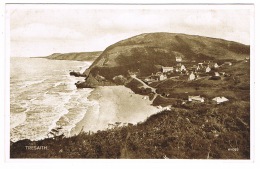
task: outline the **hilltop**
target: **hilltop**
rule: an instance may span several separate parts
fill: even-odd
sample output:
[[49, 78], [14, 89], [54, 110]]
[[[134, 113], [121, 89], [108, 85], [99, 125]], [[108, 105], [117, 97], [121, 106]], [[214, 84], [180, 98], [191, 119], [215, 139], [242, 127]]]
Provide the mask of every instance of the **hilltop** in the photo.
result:
[[[215, 61], [220, 60], [242, 60], [250, 55], [250, 46], [226, 40], [207, 37], [192, 35], [169, 33], [146, 33], [120, 41], [106, 48], [102, 53], [84, 73], [88, 77], [85, 83], [80, 86], [84, 86], [110, 85], [116, 83], [112, 80], [117, 76], [122, 75], [123, 77], [128, 78], [129, 72], [138, 72], [140, 76], [146, 76], [156, 72], [163, 66], [171, 66], [176, 65], [176, 57], [182, 57], [184, 62], [189, 62], [193, 61], [198, 63], [207, 60]], [[97, 75], [103, 78], [103, 83], [98, 82]]]
[[49, 56], [47, 56], [48, 59], [59, 60], [69, 60], [86, 61], [93, 61], [99, 57], [99, 55], [103, 52], [101, 51], [96, 51], [94, 52], [87, 52], [71, 53], [55, 53]]

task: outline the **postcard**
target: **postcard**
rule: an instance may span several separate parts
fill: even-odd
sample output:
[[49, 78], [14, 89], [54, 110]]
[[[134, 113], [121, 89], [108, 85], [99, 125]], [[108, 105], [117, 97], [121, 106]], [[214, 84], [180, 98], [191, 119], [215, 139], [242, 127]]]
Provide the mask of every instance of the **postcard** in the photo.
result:
[[254, 5], [250, 4], [193, 5], [163, 4], [6, 4], [7, 58], [10, 62], [9, 105], [6, 115], [10, 160], [17, 159], [179, 159], [213, 159], [248, 160], [252, 159], [252, 104], [252, 68], [254, 43], [253, 38]]

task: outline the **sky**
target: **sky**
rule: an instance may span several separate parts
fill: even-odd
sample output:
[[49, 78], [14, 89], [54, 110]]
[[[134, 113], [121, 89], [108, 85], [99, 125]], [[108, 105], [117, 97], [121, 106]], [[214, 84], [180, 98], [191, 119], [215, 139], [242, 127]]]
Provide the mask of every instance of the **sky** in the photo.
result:
[[139, 5], [120, 5], [55, 5], [39, 4], [29, 5], [9, 4], [7, 7], [7, 29], [9, 32], [7, 38], [10, 38], [10, 56], [15, 57], [24, 57], [47, 56], [53, 53], [84, 52], [97, 51], [105, 50], [108, 46], [122, 40], [142, 33], [161, 32], [183, 33], [188, 34], [205, 36], [224, 39], [234, 41], [248, 45], [250, 44], [250, 21], [252, 14], [248, 6], [219, 6], [208, 5], [184, 6], [171, 5], [166, 6], [162, 5], [158, 6], [152, 5], [147, 5], [143, 6]]

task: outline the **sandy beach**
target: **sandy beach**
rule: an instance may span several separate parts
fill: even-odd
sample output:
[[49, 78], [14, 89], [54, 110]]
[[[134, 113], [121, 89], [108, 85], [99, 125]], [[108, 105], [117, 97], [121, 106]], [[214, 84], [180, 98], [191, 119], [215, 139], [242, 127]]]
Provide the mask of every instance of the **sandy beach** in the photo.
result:
[[127, 88], [124, 86], [105, 86], [103, 87], [99, 87], [94, 90], [88, 98], [89, 100], [93, 101], [93, 105], [89, 107], [84, 117], [76, 126], [71, 132], [71, 136], [77, 134], [81, 131], [88, 132], [90, 131], [95, 132], [98, 130], [104, 130], [108, 128], [108, 124], [114, 124], [115, 122], [128, 123], [137, 124], [135, 123], [141, 122], [147, 119], [147, 117], [160, 111], [161, 110], [151, 105], [152, 102], [147, 97], [140, 95], [134, 94], [131, 89]]

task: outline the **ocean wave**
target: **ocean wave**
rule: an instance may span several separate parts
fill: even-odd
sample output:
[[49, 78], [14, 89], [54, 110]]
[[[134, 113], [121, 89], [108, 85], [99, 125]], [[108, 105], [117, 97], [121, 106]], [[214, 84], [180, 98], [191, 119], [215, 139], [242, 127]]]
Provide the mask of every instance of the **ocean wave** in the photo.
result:
[[24, 84], [18, 88], [20, 88], [20, 89], [24, 88], [29, 87], [32, 85], [39, 84], [39, 83], [43, 83], [46, 79], [43, 79], [43, 80], [32, 81], [28, 81], [24, 82]]

